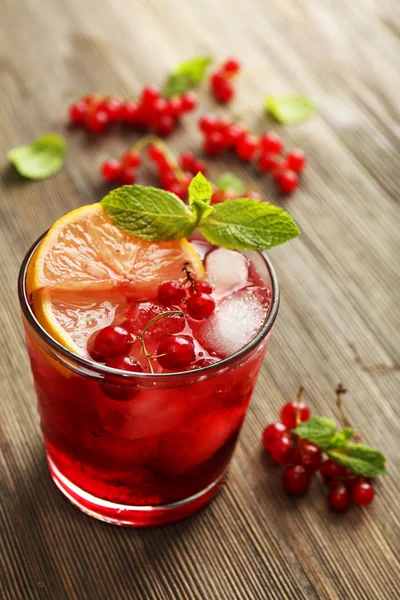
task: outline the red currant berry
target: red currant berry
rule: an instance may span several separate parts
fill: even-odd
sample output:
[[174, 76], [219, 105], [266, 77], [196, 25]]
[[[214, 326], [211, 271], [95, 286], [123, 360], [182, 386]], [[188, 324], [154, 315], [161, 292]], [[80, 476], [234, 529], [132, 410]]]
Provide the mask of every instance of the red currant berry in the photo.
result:
[[330, 490], [328, 497], [328, 502], [331, 509], [335, 512], [344, 512], [350, 506], [351, 500], [350, 495], [348, 491], [344, 485], [338, 485]]
[[272, 460], [278, 464], [283, 465], [289, 464], [293, 462], [293, 450], [294, 448], [292, 438], [288, 435], [285, 434], [280, 437], [276, 437], [273, 441], [272, 439], [269, 446], [269, 450]]
[[223, 144], [223, 134], [218, 131], [213, 131], [206, 139], [204, 145], [204, 152], [212, 156], [216, 156], [222, 152], [224, 147]]
[[300, 441], [301, 447], [301, 451], [302, 463], [305, 468], [309, 473], [313, 473], [319, 469], [321, 465], [322, 461], [322, 454], [320, 449], [316, 445], [311, 443], [306, 440]]
[[151, 108], [153, 115], [152, 121], [153, 120], [154, 121], [161, 116], [167, 114], [167, 101], [163, 98], [157, 98], [159, 99], [155, 100]]
[[230, 102], [233, 98], [235, 93], [234, 88], [231, 82], [225, 79], [218, 87], [214, 89], [214, 93], [216, 98], [218, 102], [222, 104], [226, 104]]
[[124, 153], [121, 158], [121, 163], [123, 167], [130, 167], [137, 168], [141, 163], [141, 158], [140, 154], [134, 151], [131, 150]]
[[187, 193], [187, 185], [184, 185], [182, 181], [175, 180], [175, 181], [171, 183], [168, 187], [168, 191], [174, 194], [179, 197], [182, 201], [184, 199]]
[[286, 169], [281, 172], [276, 181], [279, 189], [282, 193], [286, 194], [290, 194], [296, 190], [299, 184], [298, 175], [294, 171]]
[[180, 165], [183, 169], [187, 169], [188, 171], [192, 171], [195, 163], [196, 162], [196, 158], [194, 154], [190, 151], [186, 151], [181, 154], [179, 159], [179, 163]]
[[[107, 376], [106, 382], [100, 384], [100, 388], [104, 395], [116, 400], [123, 401], [131, 399], [137, 392], [137, 390], [133, 384], [127, 379], [122, 377], [112, 376]], [[115, 358], [108, 362], [107, 366], [117, 369], [132, 372], [141, 373], [143, 370], [140, 364], [131, 357], [125, 356]]]
[[189, 290], [189, 294], [192, 295], [198, 293], [211, 294], [213, 290], [213, 288], [211, 284], [206, 281], [196, 281], [194, 285], [195, 289], [190, 288]]
[[217, 71], [211, 75], [210, 80], [210, 84], [214, 92], [215, 93], [218, 88], [224, 84], [226, 80], [224, 75], [221, 71]]
[[199, 172], [206, 176], [208, 169], [207, 165], [204, 160], [200, 159], [197, 159], [194, 163], [192, 171], [195, 175]]
[[224, 115], [222, 115], [217, 119], [216, 126], [216, 130], [224, 134], [230, 126], [231, 125], [231, 121], [228, 116]]
[[336, 463], [329, 459], [325, 459], [322, 463], [319, 470], [321, 474], [324, 479], [331, 479], [336, 481], [345, 478], [350, 477], [354, 474], [344, 467]]
[[227, 75], [231, 76], [237, 74], [240, 70], [241, 66], [238, 60], [234, 59], [235, 58], [231, 58], [227, 60], [226, 60], [222, 67], [223, 72]]
[[93, 133], [100, 134], [104, 132], [106, 128], [109, 123], [109, 119], [108, 114], [103, 110], [99, 110], [101, 111], [90, 112], [90, 114], [86, 115], [85, 122], [86, 127]]
[[217, 191], [213, 192], [211, 200], [211, 204], [217, 204], [223, 202], [227, 199], [227, 195], [225, 191], [226, 190], [215, 190]]
[[165, 161], [165, 156], [164, 151], [162, 147], [158, 145], [152, 145], [148, 148], [147, 155], [148, 159], [153, 162], [157, 164], [164, 163]]
[[132, 125], [137, 125], [139, 122], [140, 114], [140, 110], [138, 104], [134, 101], [126, 101], [121, 108], [121, 119], [125, 124]]
[[293, 401], [284, 405], [280, 413], [281, 422], [289, 429], [293, 429], [297, 427], [297, 414], [299, 417], [299, 422], [305, 422], [310, 418], [311, 414], [310, 410], [306, 404], [302, 401], [298, 402], [297, 401]]
[[175, 305], [179, 305], [186, 297], [186, 290], [176, 282], [172, 281], [167, 281], [169, 282], [165, 282], [158, 287], [157, 296], [158, 300], [163, 304], [167, 306]]
[[111, 160], [104, 161], [101, 167], [101, 173], [104, 179], [110, 182], [115, 181], [119, 179], [121, 174], [121, 167], [119, 161], [113, 159], [109, 159]]
[[246, 134], [245, 129], [241, 126], [234, 123], [228, 127], [224, 133], [224, 144], [228, 147], [235, 147], [238, 143]]
[[263, 154], [268, 153], [273, 153], [280, 154], [283, 150], [284, 146], [282, 140], [277, 134], [273, 132], [269, 132], [264, 134], [260, 136], [260, 147]]
[[155, 130], [158, 135], [163, 136], [167, 136], [171, 134], [175, 127], [175, 122], [174, 118], [168, 115], [161, 115], [157, 120], [154, 125]]
[[303, 171], [306, 165], [306, 158], [304, 152], [300, 149], [293, 149], [286, 155], [287, 167], [294, 172], [299, 173]]
[[129, 353], [134, 338], [128, 331], [121, 327], [117, 326], [107, 326], [99, 331], [95, 336], [92, 355], [97, 360], [107, 360], [119, 356], [123, 356]]
[[166, 114], [169, 115], [174, 118], [178, 118], [181, 115], [182, 111], [182, 101], [180, 97], [179, 96], [175, 96], [168, 99], [167, 102], [166, 110]]
[[217, 120], [215, 116], [211, 114], [205, 114], [200, 118], [198, 123], [199, 125], [200, 130], [207, 135], [212, 133], [212, 132], [216, 130], [216, 126]]
[[99, 109], [104, 110], [108, 115], [110, 122], [115, 122], [121, 119], [123, 103], [119, 98], [115, 97], [111, 97], [105, 99], [99, 103]]
[[298, 496], [304, 494], [308, 490], [310, 483], [310, 476], [306, 469], [301, 465], [291, 465], [293, 466], [286, 467], [282, 473], [281, 481], [283, 487], [289, 494]]
[[157, 349], [158, 359], [159, 364], [164, 368], [169, 370], [173, 370], [185, 367], [195, 360], [195, 355], [194, 342], [193, 338], [187, 335], [170, 335], [163, 340], [162, 340]]
[[162, 188], [166, 190], [170, 190], [172, 184], [177, 182], [178, 181], [174, 172], [170, 170], [165, 170], [167, 171], [163, 171], [160, 175], [160, 181]]
[[258, 139], [254, 136], [246, 134], [241, 137], [236, 146], [236, 152], [237, 156], [243, 160], [250, 161], [253, 157], [257, 149], [258, 145]]
[[215, 302], [213, 298], [208, 294], [202, 293], [196, 293], [189, 298], [187, 302], [187, 309], [188, 315], [194, 319], [199, 320], [207, 319], [214, 312], [215, 308]]
[[96, 96], [94, 95], [89, 95], [91, 94], [87, 95], [86, 95], [81, 98], [81, 101], [87, 105], [87, 106], [92, 103], [96, 100]]
[[136, 168], [132, 167], [125, 167], [121, 169], [120, 178], [121, 183], [125, 184], [126, 185], [131, 185], [135, 183], [137, 175], [136, 174]]
[[373, 501], [375, 494], [374, 489], [372, 485], [366, 481], [360, 480], [362, 481], [356, 481], [352, 487], [351, 492], [352, 499], [355, 505], [364, 506], [369, 505]]
[[258, 167], [260, 171], [264, 173], [272, 171], [279, 166], [280, 159], [281, 157], [279, 155], [271, 153], [265, 153], [267, 154], [262, 154], [258, 160]]
[[281, 423], [274, 423], [269, 425], [264, 429], [262, 437], [262, 443], [266, 451], [270, 451], [271, 446], [272, 442], [278, 438], [281, 438], [283, 434], [287, 432], [287, 428]]
[[150, 85], [143, 88], [141, 95], [141, 104], [146, 107], [151, 107], [154, 103], [160, 96], [161, 95], [160, 90], [157, 86]]
[[194, 110], [196, 108], [197, 104], [197, 97], [194, 93], [189, 91], [189, 92], [184, 93], [181, 97], [182, 108], [182, 112], [190, 112]]
[[78, 101], [71, 105], [69, 109], [69, 119], [72, 124], [76, 125], [83, 124], [85, 120], [85, 117], [87, 109], [87, 103], [82, 100], [78, 100]]

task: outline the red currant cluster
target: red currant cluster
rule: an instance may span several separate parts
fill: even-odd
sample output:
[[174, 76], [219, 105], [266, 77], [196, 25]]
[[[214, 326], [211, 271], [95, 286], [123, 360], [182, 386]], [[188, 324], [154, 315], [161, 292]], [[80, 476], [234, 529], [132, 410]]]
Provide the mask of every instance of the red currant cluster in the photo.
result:
[[211, 156], [216, 156], [227, 150], [234, 150], [238, 158], [247, 162], [254, 160], [262, 173], [271, 173], [280, 191], [286, 194], [292, 193], [299, 186], [299, 175], [304, 169], [306, 165], [306, 158], [304, 152], [299, 149], [295, 149], [282, 156], [284, 145], [280, 137], [272, 131], [257, 136], [248, 131], [246, 127], [234, 122], [223, 116], [219, 118], [211, 114], [205, 114], [199, 120], [199, 127], [205, 138], [203, 148], [205, 153]]
[[223, 63], [220, 68], [211, 75], [210, 80], [210, 85], [212, 93], [217, 101], [222, 104], [227, 104], [233, 99], [235, 91], [232, 81], [238, 74], [241, 68], [240, 64], [236, 59], [230, 58]]
[[336, 512], [345, 511], [352, 503], [362, 506], [370, 504], [374, 498], [374, 489], [370, 481], [363, 477], [355, 475], [351, 470], [339, 465], [322, 454], [320, 447], [290, 432], [300, 424], [308, 420], [311, 415], [309, 407], [301, 400], [299, 391], [298, 399], [283, 406], [280, 414], [281, 422], [271, 424], [266, 427], [262, 436], [262, 443], [274, 462], [285, 467], [282, 473], [281, 481], [284, 489], [291, 495], [303, 495], [308, 489], [313, 475], [318, 471], [329, 488], [328, 503], [331, 509]]
[[141, 163], [141, 155], [132, 149], [124, 153], [119, 160], [111, 159], [104, 161], [101, 167], [101, 173], [105, 181], [112, 182], [116, 182], [127, 185], [135, 183], [137, 176], [137, 170]]
[[[208, 282], [195, 280], [188, 268], [188, 263], [185, 263], [183, 271], [186, 277], [183, 282], [169, 281], [162, 283], [157, 289], [157, 303], [153, 308], [165, 307], [145, 323], [141, 331], [137, 331], [137, 321], [127, 317], [120, 325], [110, 325], [95, 333], [88, 343], [88, 352], [95, 361], [106, 363], [108, 367], [141, 373], [143, 368], [139, 361], [141, 355], [146, 360], [149, 371], [153, 372], [152, 361], [156, 359], [161, 367], [173, 371], [189, 368], [198, 368], [213, 364], [214, 359], [202, 358], [196, 361], [194, 338], [190, 335], [181, 333], [185, 326], [185, 318], [201, 321], [210, 317], [215, 309], [215, 301], [211, 295], [212, 287]], [[102, 383], [101, 388], [106, 395], [114, 399], [123, 400], [131, 398], [135, 391], [113, 377]], [[160, 317], [169, 317], [169, 326], [164, 325], [159, 332], [160, 340], [155, 354], [148, 354], [145, 343], [145, 334]], [[141, 344], [137, 359], [131, 353], [137, 343]]]
[[70, 106], [69, 111], [70, 122], [75, 125], [82, 125], [95, 134], [101, 134], [113, 123], [119, 122], [125, 125], [152, 131], [161, 136], [167, 136], [172, 133], [182, 115], [193, 111], [197, 105], [197, 96], [192, 92], [188, 91], [179, 96], [168, 98], [163, 97], [160, 89], [156, 86], [145, 86], [138, 100], [123, 100], [117, 97], [103, 97], [96, 95], [85, 96]]

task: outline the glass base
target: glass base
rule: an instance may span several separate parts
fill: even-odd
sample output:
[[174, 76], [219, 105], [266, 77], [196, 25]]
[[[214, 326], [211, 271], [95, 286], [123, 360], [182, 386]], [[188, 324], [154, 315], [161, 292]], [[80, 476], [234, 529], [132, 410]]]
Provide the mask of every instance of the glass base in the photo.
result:
[[102, 521], [113, 524], [123, 526], [140, 527], [160, 525], [176, 522], [189, 516], [196, 512], [211, 500], [217, 493], [224, 480], [225, 472], [207, 487], [196, 494], [177, 502], [161, 506], [134, 506], [117, 504], [96, 497], [83, 490], [74, 484], [63, 475], [48, 456], [47, 457], [50, 473], [56, 485], [68, 500], [74, 505], [87, 514]]

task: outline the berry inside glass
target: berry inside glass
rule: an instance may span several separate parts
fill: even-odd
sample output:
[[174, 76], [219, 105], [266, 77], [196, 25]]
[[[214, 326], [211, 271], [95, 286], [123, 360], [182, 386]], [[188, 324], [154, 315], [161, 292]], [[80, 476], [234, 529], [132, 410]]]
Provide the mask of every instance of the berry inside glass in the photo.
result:
[[[234, 450], [278, 310], [278, 287], [273, 269], [263, 253], [252, 252], [244, 253], [215, 247], [201, 239], [169, 243], [138, 242], [135, 253], [127, 251], [127, 244], [105, 214], [98, 216], [92, 204], [82, 222], [52, 240], [54, 245], [43, 260], [44, 245], [49, 244], [50, 232], [31, 249], [22, 265], [19, 281], [19, 294], [49, 467], [54, 481], [69, 500], [92, 516], [114, 524], [137, 526], [162, 524], [179, 520], [198, 510], [216, 494], [222, 482]], [[104, 263], [93, 263], [93, 243], [88, 244], [90, 261], [81, 258], [83, 240], [100, 230], [101, 220], [103, 249], [97, 250]], [[124, 260], [129, 262], [134, 277], [120, 276], [119, 268]], [[55, 269], [59, 269], [57, 286], [51, 284]], [[73, 272], [60, 279], [74, 260]], [[83, 222], [88, 229], [79, 240]], [[72, 248], [62, 245], [72, 238]]]

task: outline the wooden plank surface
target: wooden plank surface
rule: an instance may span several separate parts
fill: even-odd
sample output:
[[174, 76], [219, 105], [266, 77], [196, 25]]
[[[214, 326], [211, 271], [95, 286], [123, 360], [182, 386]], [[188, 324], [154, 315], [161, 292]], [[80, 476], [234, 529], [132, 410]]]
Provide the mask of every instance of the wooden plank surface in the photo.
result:
[[[399, 106], [400, 15], [398, 2], [331, 0], [275, 0], [162, 2], [155, 0], [40, 0], [3, 0], [0, 9], [0, 153], [2, 165], [0, 200], [0, 345], [0, 412], [1, 470], [0, 597], [6, 600], [249, 599], [386, 599], [399, 597], [399, 372], [380, 374], [362, 371], [355, 363], [348, 343], [355, 343], [366, 363], [399, 361]], [[305, 92], [316, 97], [320, 114], [308, 123], [281, 131], [288, 145], [303, 147], [311, 163], [295, 199], [284, 202], [297, 221], [303, 234], [294, 242], [270, 251], [282, 286], [282, 304], [277, 325], [231, 469], [228, 483], [214, 502], [196, 516], [176, 525], [150, 530], [119, 529], [88, 518], [65, 501], [50, 480], [45, 462], [16, 295], [17, 269], [28, 247], [54, 220], [75, 207], [101, 199], [104, 190], [97, 171], [102, 158], [118, 154], [139, 136], [131, 133], [111, 133], [95, 141], [81, 131], [65, 131], [66, 105], [75, 95], [101, 89], [134, 95], [145, 82], [160, 83], [168, 69], [184, 58], [210, 53], [220, 59], [236, 55], [247, 65], [231, 110], [257, 129], [270, 126], [262, 117], [263, 96], [267, 93]], [[329, 514], [321, 484], [315, 482], [308, 497], [293, 501], [280, 490], [278, 473], [261, 454], [259, 440], [263, 426], [276, 418], [279, 409], [302, 382], [314, 413], [336, 417], [333, 389], [342, 380], [351, 392], [346, 399], [347, 412], [365, 440], [387, 454], [391, 476], [377, 486], [376, 502], [366, 510], [354, 509], [344, 516]], [[66, 133], [69, 145], [68, 159], [62, 172], [43, 182], [23, 182], [7, 167], [6, 150], [51, 130]], [[270, 184], [232, 159], [217, 159], [211, 167], [212, 178], [231, 167], [248, 182], [254, 182], [272, 202], [282, 202]], [[170, 138], [174, 151], [200, 146], [194, 119], [186, 119], [185, 127]], [[201, 91], [202, 107], [215, 109], [206, 90]]]

